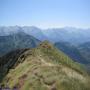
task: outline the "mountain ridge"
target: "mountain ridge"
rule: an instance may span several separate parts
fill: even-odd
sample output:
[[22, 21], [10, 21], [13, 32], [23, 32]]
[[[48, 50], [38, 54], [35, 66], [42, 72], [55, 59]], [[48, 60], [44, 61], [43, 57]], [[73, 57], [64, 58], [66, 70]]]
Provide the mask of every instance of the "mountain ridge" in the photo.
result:
[[[81, 65], [73, 61], [61, 51], [57, 50], [52, 44], [47, 41], [42, 42], [44, 43], [39, 43], [41, 44], [37, 47], [32, 49], [28, 49], [21, 53], [17, 58], [18, 64], [13, 64], [15, 65], [14, 68], [10, 68], [8, 71], [8, 72], [4, 77], [2, 81], [1, 86], [4, 87], [8, 86], [10, 88], [22, 90], [89, 90], [90, 88], [88, 84], [89, 84], [89, 78], [87, 74], [84, 70]], [[4, 69], [4, 74], [5, 72], [9, 67], [7, 64], [4, 64], [3, 71]], [[9, 64], [12, 64], [13, 60], [15, 60], [13, 56], [11, 56], [8, 61], [10, 61]], [[5, 60], [7, 59], [7, 55], [5, 59], [2, 58], [3, 62]], [[7, 66], [7, 68], [5, 68], [6, 66]], [[15, 56], [17, 56], [16, 54]], [[0, 69], [1, 71], [1, 67]]]

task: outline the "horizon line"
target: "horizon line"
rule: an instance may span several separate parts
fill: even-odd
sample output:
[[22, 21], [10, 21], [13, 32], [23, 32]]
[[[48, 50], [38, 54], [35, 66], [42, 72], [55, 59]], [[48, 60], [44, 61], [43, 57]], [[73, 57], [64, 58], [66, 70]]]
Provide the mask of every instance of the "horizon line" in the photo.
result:
[[48, 27], [44, 28], [46, 27], [42, 27], [35, 25], [0, 25], [0, 27], [33, 27], [41, 29], [55, 29], [64, 28], [68, 28], [81, 29], [90, 29], [90, 27], [81, 27], [69, 26], [58, 26], [52, 27]]

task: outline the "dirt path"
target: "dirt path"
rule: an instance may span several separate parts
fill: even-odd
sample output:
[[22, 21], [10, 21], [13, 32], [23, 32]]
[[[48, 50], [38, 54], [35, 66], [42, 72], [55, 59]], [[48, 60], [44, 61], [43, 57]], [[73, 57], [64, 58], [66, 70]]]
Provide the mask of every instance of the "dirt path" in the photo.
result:
[[44, 59], [39, 56], [37, 57], [42, 61], [40, 62], [46, 66], [56, 66], [56, 65], [45, 61]]

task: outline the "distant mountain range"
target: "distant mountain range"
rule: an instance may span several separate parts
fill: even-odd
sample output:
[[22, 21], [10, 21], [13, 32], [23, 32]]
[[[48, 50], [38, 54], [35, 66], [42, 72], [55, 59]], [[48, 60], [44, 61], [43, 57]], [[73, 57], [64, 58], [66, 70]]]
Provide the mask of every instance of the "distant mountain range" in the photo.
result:
[[47, 30], [41, 29], [33, 26], [29, 27], [31, 26], [22, 26], [24, 27], [16, 26], [10, 26], [8, 27], [0, 27], [0, 36], [7, 35], [14, 33], [21, 32], [22, 31], [28, 34], [33, 36], [39, 40], [41, 41], [46, 40], [48, 40], [54, 43], [57, 42], [68, 42], [74, 44], [79, 44], [87, 42], [90, 42], [90, 34], [89, 36], [90, 32], [90, 29], [80, 29], [69, 27], [62, 28], [58, 28], [46, 29]]
[[10, 35], [18, 33], [23, 32], [29, 35], [33, 36], [38, 39], [41, 40], [45, 40], [46, 38], [47, 37], [43, 34], [42, 30], [36, 27], [30, 26], [32, 27], [26, 26], [22, 27], [18, 26], [11, 26], [7, 27], [0, 27], [0, 36], [3, 36]]
[[66, 27], [68, 28], [61, 28], [51, 29], [45, 30], [43, 31], [46, 36], [47, 36], [50, 41], [55, 42], [68, 42], [75, 45], [76, 43], [76, 45], [79, 44], [83, 43], [88, 42], [90, 41], [90, 34], [89, 36], [90, 32], [90, 29], [82, 29], [72, 28]]

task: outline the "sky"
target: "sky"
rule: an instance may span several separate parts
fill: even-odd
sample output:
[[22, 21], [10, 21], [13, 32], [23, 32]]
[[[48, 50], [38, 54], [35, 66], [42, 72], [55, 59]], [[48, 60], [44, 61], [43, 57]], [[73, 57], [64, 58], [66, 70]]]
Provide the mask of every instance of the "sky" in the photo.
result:
[[0, 0], [0, 26], [16, 26], [14, 25], [23, 26], [36, 26], [42, 28], [60, 27], [71, 27], [86, 28], [90, 28], [90, 0]]

